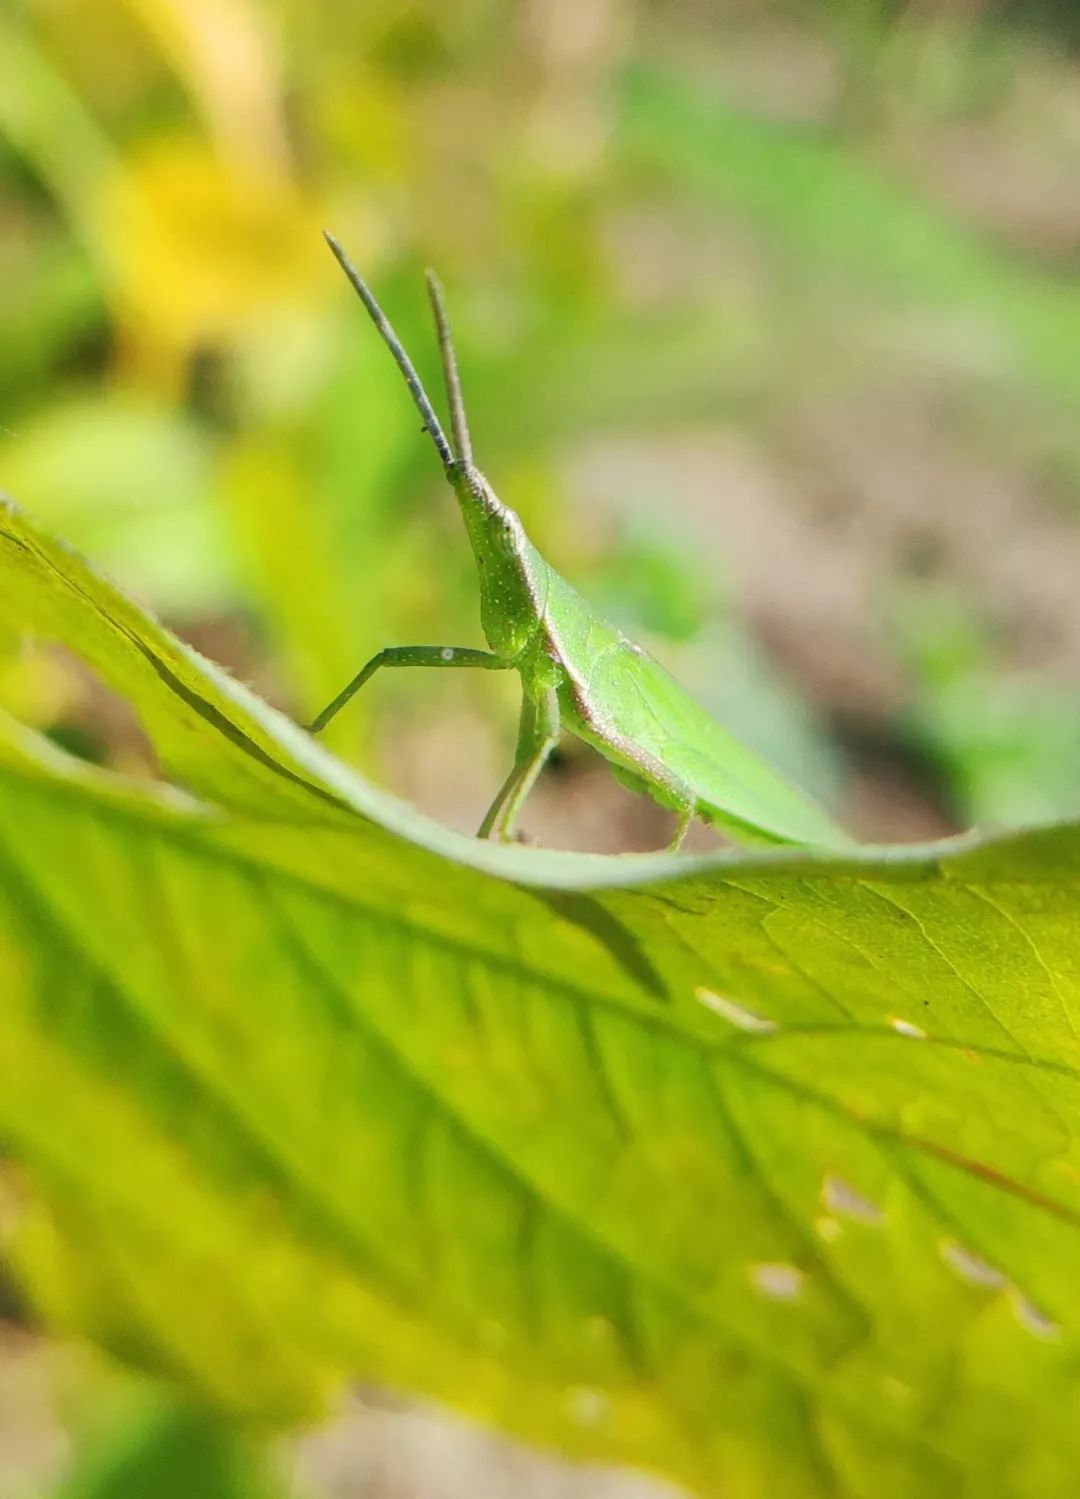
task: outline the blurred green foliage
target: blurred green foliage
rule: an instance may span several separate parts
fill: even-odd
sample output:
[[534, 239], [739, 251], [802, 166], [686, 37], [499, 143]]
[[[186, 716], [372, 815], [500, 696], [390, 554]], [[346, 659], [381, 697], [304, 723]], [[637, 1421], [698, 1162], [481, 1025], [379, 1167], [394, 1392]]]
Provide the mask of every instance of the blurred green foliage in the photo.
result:
[[126, 1401], [121, 1412], [97, 1423], [80, 1445], [71, 1477], [55, 1492], [55, 1499], [183, 1499], [285, 1499], [286, 1488], [270, 1479], [263, 1454], [231, 1425], [209, 1412], [183, 1402], [144, 1392]]
[[[970, 813], [968, 752], [925, 704], [918, 670], [892, 705], [832, 700], [795, 650], [772, 665], [740, 619], [772, 610], [724, 560], [727, 534], [745, 522], [736, 491], [684, 524], [678, 460], [634, 522], [639, 540], [624, 547], [619, 493], [582, 494], [576, 455], [629, 442], [664, 455], [679, 432], [739, 432], [781, 464], [785, 504], [796, 514], [849, 475], [832, 472], [834, 430], [865, 389], [884, 386], [898, 405], [934, 401], [947, 439], [1016, 482], [1032, 507], [1077, 491], [1080, 451], [1067, 415], [1076, 398], [1080, 295], [1062, 252], [1072, 221], [1052, 206], [1080, 148], [1065, 110], [1076, 79], [1069, 7], [857, 3], [648, 7], [629, 0], [444, 5], [418, 0], [354, 7], [269, 0], [9, 0], [0, 18], [0, 484], [299, 716], [322, 704], [367, 655], [388, 641], [477, 638], [471, 563], [402, 390], [321, 246], [319, 227], [332, 224], [376, 286], [427, 377], [435, 372], [418, 271], [434, 262], [450, 289], [481, 460], [556, 563], [613, 602], [679, 670], [713, 683], [729, 671], [732, 640], [750, 695], [719, 692], [739, 729], [786, 719], [793, 671], [816, 704], [775, 756], [821, 784], [844, 779], [825, 721], [871, 715], [943, 775], [957, 822]], [[335, 745], [392, 781], [398, 740], [464, 703], [501, 745], [515, 707], [498, 686], [402, 675], [333, 727]], [[0, 669], [0, 696], [48, 724], [71, 714], [76, 689], [28, 690], [26, 671]], [[883, 642], [870, 621], [844, 644], [906, 669], [904, 642]], [[905, 574], [902, 534], [876, 563], [879, 588], [893, 597]], [[961, 607], [986, 612], [985, 579], [946, 565]], [[1047, 652], [1048, 701], [1069, 691], [1068, 660]], [[977, 809], [1005, 820], [1025, 801], [985, 790]], [[896, 471], [921, 460], [899, 440], [882, 456]], [[773, 591], [789, 596], [800, 584], [778, 560]], [[1023, 183], [1033, 162], [1047, 180], [1036, 205]], [[995, 733], [1019, 742], [1025, 725], [1004, 713]], [[891, 503], [867, 488], [857, 501], [871, 517]], [[1051, 798], [1056, 811], [1080, 804], [1064, 783]], [[1000, 168], [998, 202], [978, 186]], [[1007, 638], [992, 672], [1010, 671]]]

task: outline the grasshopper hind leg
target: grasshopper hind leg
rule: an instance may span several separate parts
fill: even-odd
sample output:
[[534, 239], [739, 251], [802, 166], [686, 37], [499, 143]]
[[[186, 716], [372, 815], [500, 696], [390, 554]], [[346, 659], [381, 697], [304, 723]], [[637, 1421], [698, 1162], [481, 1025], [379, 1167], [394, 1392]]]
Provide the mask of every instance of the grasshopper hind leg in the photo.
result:
[[692, 800], [687, 802], [678, 809], [678, 818], [674, 834], [668, 845], [669, 851], [677, 851], [681, 846], [696, 812], [696, 805]]
[[613, 760], [609, 760], [609, 767], [615, 778], [633, 792], [648, 797], [660, 806], [676, 813], [677, 821], [672, 838], [666, 846], [669, 851], [678, 851], [698, 810], [698, 804], [687, 786], [667, 773], [658, 764], [650, 763], [648, 777]]

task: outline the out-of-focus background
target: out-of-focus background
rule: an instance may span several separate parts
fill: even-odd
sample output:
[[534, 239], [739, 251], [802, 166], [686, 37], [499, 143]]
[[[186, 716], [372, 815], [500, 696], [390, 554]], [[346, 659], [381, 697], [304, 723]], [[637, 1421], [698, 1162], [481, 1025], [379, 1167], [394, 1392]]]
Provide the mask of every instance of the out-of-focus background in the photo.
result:
[[[628, 0], [335, 4], [277, 0], [7, 0], [0, 21], [0, 485], [157, 607], [184, 635], [299, 716], [311, 715], [383, 643], [480, 642], [474, 578], [460, 523], [397, 375], [320, 239], [331, 224], [366, 271], [431, 382], [436, 371], [420, 270], [435, 264], [449, 289], [480, 461], [554, 563], [666, 660], [722, 717], [871, 838], [908, 839], [1079, 809], [1080, 529], [1080, 289], [1073, 274], [1080, 242], [1080, 30], [1072, 5], [945, 0], [646, 4]], [[435, 816], [471, 830], [506, 768], [517, 710], [511, 681], [419, 671], [379, 679], [330, 731], [336, 749]], [[614, 851], [662, 843], [666, 820], [571, 743], [543, 782], [525, 823], [541, 842]], [[83, 754], [125, 767], [145, 762], [135, 724], [55, 656], [17, 657], [0, 674], [2, 700]]]
[[[0, 486], [156, 607], [179, 632], [300, 718], [310, 717], [380, 645], [420, 641], [480, 644], [475, 581], [459, 518], [398, 376], [320, 239], [332, 225], [377, 291], [431, 385], [437, 370], [420, 272], [436, 265], [450, 296], [479, 461], [553, 563], [672, 667], [731, 727], [823, 799], [863, 838], [906, 840], [1080, 812], [1080, 22], [1069, 0], [665, 0], [462, 0], [5, 0], [0, 7]], [[517, 707], [514, 685], [486, 674], [386, 673], [328, 733], [337, 751], [435, 817], [473, 829], [508, 765]], [[140, 774], [154, 772], [137, 722], [85, 672], [55, 652], [14, 647], [0, 604], [0, 702], [85, 757]], [[539, 842], [614, 851], [663, 843], [665, 815], [621, 789], [590, 752], [566, 744], [528, 806], [524, 827]], [[6, 1400], [0, 1427], [0, 1492], [49, 1470], [64, 1439]], [[11, 1392], [53, 1388], [16, 1332]]]

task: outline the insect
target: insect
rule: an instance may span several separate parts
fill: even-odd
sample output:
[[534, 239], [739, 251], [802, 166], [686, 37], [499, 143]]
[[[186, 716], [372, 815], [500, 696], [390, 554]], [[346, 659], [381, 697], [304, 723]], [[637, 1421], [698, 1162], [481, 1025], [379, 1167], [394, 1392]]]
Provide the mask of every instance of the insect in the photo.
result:
[[735, 738], [697, 703], [655, 659], [600, 616], [535, 550], [515, 512], [500, 500], [474, 462], [452, 336], [439, 281], [428, 271], [427, 284], [440, 349], [453, 443], [448, 439], [412, 363], [375, 298], [336, 239], [327, 232], [326, 240], [398, 365], [458, 501], [479, 574], [481, 624], [490, 649], [433, 645], [393, 646], [377, 653], [309, 725], [313, 734], [323, 729], [377, 670], [394, 666], [518, 671], [524, 693], [513, 765], [480, 825], [479, 838], [513, 839], [519, 814], [561, 732], [566, 731], [597, 748], [618, 778], [677, 814], [673, 846], [677, 848], [694, 816], [717, 826], [738, 842], [835, 845], [849, 842], [817, 806]]

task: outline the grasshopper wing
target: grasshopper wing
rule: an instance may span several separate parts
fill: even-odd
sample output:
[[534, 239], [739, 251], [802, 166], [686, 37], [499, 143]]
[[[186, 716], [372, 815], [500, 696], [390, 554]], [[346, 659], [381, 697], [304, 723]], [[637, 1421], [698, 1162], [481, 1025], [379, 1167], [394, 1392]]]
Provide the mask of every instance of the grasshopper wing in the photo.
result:
[[606, 648], [593, 655], [588, 669], [573, 674], [583, 683], [577, 699], [590, 707], [577, 731], [664, 804], [671, 805], [671, 784], [680, 784], [693, 800], [696, 816], [721, 827], [739, 842], [784, 843], [834, 847], [852, 842], [812, 800], [713, 718], [650, 654], [614, 632]]

